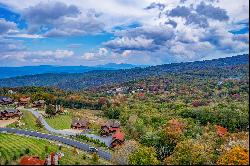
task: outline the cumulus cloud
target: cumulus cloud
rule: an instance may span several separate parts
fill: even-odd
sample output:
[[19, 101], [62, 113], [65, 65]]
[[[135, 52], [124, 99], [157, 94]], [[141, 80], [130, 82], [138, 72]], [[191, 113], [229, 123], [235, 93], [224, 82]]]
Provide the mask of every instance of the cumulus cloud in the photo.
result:
[[1, 18], [0, 19], [0, 36], [2, 34], [6, 34], [10, 32], [11, 32], [11, 31], [16, 29], [16, 24], [14, 22], [6, 21], [5, 19]]
[[146, 10], [155, 9], [156, 8], [160, 10], [164, 10], [165, 6], [165, 5], [161, 3], [156, 3], [154, 2], [150, 4], [150, 5], [145, 8]]
[[215, 7], [210, 4], [208, 5], [203, 2], [202, 2], [197, 6], [196, 11], [198, 14], [203, 15], [209, 18], [221, 21], [228, 21], [229, 19], [229, 15], [228, 17], [226, 10], [224, 9], [219, 8], [221, 7]]
[[105, 43], [104, 42], [104, 47], [105, 46], [111, 49], [116, 52], [123, 52], [125, 50], [148, 50], [153, 51], [157, 46], [153, 44], [153, 39], [148, 39], [142, 36], [139, 36], [135, 37], [127, 37], [117, 38], [113, 40], [109, 41]]
[[[176, 7], [168, 8], [165, 12], [167, 17], [159, 18], [157, 22], [161, 25], [154, 26], [144, 25], [145, 26], [125, 30], [121, 30], [115, 33], [117, 38], [103, 44], [105, 46], [115, 52], [119, 53], [123, 56], [128, 58], [136, 54], [140, 54], [145, 57], [145, 53], [149, 56], [151, 56], [157, 59], [158, 62], [160, 58], [163, 62], [167, 59], [170, 59], [174, 61], [182, 61], [199, 60], [209, 56], [215, 53], [222, 54], [227, 54], [247, 51], [249, 48], [247, 41], [249, 41], [247, 35], [234, 35], [227, 30], [227, 21], [230, 19], [225, 10], [202, 1], [196, 4], [186, 5], [181, 6], [177, 5]], [[142, 37], [148, 41], [146, 45], [138, 45], [141, 43], [133, 39]], [[151, 9], [157, 8], [156, 4], [151, 5], [146, 8]], [[217, 1], [210, 1], [210, 3], [214, 3]], [[157, 60], [150, 59], [151, 62]], [[209, 10], [213, 12], [208, 13]]]
[[97, 33], [102, 31], [104, 27], [103, 23], [97, 19], [101, 15], [94, 10], [89, 10], [82, 13], [79, 8], [75, 5], [67, 5], [61, 2], [54, 2], [48, 3], [40, 2], [40, 3], [25, 9], [22, 14], [23, 19], [28, 22], [28, 32], [32, 34], [33, 33], [40, 33], [44, 34], [44, 36], [48, 37], [52, 37], [71, 36], [84, 35], [93, 33]]
[[10, 51], [3, 53], [2, 57], [0, 57], [0, 58], [2, 61], [7, 60], [23, 62], [32, 62], [36, 63], [41, 62], [41, 63], [52, 62], [60, 61], [66, 58], [69, 58], [73, 56], [74, 54], [74, 52], [69, 50], [61, 50], [59, 49], [54, 51], [48, 50], [40, 50], [36, 51], [20, 50]]
[[174, 17], [184, 17], [185, 18], [191, 14], [191, 10], [188, 8], [184, 6], [177, 6], [177, 7], [172, 9], [168, 14], [169, 16]]
[[22, 17], [30, 23], [39, 24], [46, 24], [65, 16], [69, 17], [73, 17], [77, 16], [80, 12], [76, 5], [71, 5], [67, 6], [66, 4], [59, 2], [44, 3], [40, 2], [40, 3], [34, 6], [29, 7], [25, 10], [24, 11]]
[[84, 53], [84, 55], [80, 57], [85, 60], [90, 61], [98, 60], [107, 58], [108, 54], [108, 50], [105, 48], [99, 48], [97, 52], [88, 52]]
[[9, 52], [21, 51], [26, 49], [24, 45], [23, 46], [23, 42], [19, 40], [7, 39], [0, 36], [0, 47], [1, 53], [2, 55]]

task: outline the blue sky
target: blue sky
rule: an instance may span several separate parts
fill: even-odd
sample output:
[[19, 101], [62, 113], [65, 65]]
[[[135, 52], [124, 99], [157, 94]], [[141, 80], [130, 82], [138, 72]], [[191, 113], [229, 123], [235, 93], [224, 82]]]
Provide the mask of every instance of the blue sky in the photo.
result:
[[109, 63], [123, 63], [156, 65], [166, 63], [192, 61], [217, 58], [235, 55], [249, 52], [249, 2], [245, 0], [239, 0], [236, 2], [233, 0], [157, 0], [107, 0], [103, 1], [95, 0], [86, 0], [82, 1], [76, 0], [61, 0], [55, 1], [27, 0], [21, 3], [19, 0], [0, 0], [0, 62], [0, 66], [52, 65], [95, 65]]

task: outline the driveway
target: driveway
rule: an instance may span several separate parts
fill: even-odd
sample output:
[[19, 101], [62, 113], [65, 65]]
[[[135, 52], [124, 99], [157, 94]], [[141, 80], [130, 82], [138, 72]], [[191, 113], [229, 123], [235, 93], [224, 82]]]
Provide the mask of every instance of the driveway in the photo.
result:
[[[72, 135], [74, 136], [78, 134], [76, 132], [72, 132], [65, 130], [57, 130], [51, 127], [46, 121], [43, 117], [37, 110], [36, 108], [24, 108], [25, 111], [26, 110], [30, 112], [36, 117], [38, 118], [43, 125], [49, 132], [63, 135]], [[100, 140], [102, 142], [103, 142], [109, 147], [111, 143], [112, 137], [113, 136], [106, 137], [102, 137], [94, 134], [90, 134], [83, 132], [79, 134], [84, 135], [90, 138], [92, 138]], [[22, 107], [18, 109], [23, 109]]]

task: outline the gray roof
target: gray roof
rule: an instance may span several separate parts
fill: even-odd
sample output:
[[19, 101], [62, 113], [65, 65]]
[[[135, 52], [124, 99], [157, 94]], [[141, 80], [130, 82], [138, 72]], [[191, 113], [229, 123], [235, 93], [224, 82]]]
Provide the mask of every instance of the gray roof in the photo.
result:
[[84, 118], [82, 119], [73, 119], [72, 121], [72, 125], [76, 125], [77, 123], [83, 126], [87, 126], [89, 123], [90, 122], [86, 119]]
[[15, 113], [19, 112], [19, 110], [15, 109], [6, 109], [0, 112], [2, 112]]
[[103, 125], [102, 126], [112, 127], [117, 128], [121, 127], [120, 126], [120, 122], [117, 120], [110, 120], [108, 121]]

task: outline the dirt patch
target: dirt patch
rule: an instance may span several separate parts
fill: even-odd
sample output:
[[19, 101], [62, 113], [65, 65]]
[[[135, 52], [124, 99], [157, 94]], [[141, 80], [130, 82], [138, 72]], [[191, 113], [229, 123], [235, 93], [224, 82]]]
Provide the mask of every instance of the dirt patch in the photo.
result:
[[85, 109], [81, 110], [70, 110], [73, 114], [73, 116], [83, 118], [87, 118], [91, 124], [94, 124], [100, 126], [106, 122], [107, 120], [107, 119], [101, 116], [101, 112], [98, 110], [90, 110]]
[[79, 134], [80, 133], [84, 130], [69, 129], [62, 129], [64, 130], [60, 130], [63, 131], [70, 132]]
[[18, 121], [18, 118], [13, 118], [15, 119], [4, 120], [0, 120], [0, 125], [1, 129], [2, 127], [6, 127], [6, 126], [15, 122]]

